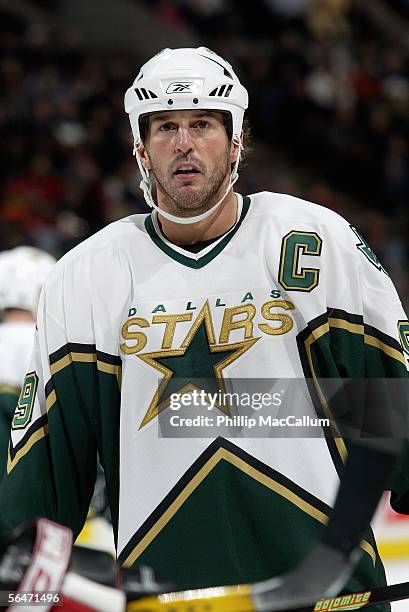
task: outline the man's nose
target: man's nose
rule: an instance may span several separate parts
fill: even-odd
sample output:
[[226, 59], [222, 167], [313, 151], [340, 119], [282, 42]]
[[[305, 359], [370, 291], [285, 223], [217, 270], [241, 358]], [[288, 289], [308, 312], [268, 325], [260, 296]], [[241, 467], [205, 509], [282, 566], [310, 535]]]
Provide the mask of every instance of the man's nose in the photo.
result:
[[190, 151], [193, 147], [192, 137], [188, 128], [183, 126], [180, 126], [177, 131], [176, 141], [175, 145], [177, 150], [183, 153]]

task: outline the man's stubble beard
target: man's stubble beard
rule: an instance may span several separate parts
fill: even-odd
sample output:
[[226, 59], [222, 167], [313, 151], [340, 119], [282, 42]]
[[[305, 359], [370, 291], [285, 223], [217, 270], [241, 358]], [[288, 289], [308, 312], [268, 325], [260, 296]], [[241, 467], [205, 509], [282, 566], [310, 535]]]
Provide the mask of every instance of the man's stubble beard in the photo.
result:
[[[190, 193], [184, 191], [183, 187], [179, 189], [173, 188], [169, 181], [158, 172], [151, 158], [152, 172], [155, 178], [157, 184], [166, 195], [168, 199], [168, 205], [170, 212], [177, 213], [181, 216], [189, 216], [189, 213], [195, 212], [198, 213], [205, 212], [215, 204], [216, 197], [219, 193], [221, 187], [228, 173], [230, 174], [230, 145], [224, 155], [214, 164], [214, 172], [207, 179], [204, 186], [200, 192]], [[181, 158], [179, 162], [190, 162], [195, 163], [194, 159], [189, 159]]]

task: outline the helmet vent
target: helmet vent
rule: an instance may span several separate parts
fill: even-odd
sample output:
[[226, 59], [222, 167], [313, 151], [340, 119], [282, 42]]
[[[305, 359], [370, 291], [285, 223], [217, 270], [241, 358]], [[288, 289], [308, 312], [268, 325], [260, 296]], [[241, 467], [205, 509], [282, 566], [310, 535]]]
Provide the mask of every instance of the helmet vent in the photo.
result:
[[155, 93], [150, 90], [146, 90], [145, 88], [135, 88], [135, 91], [140, 101], [144, 99], [148, 100], [149, 99], [153, 99], [158, 97]]
[[227, 70], [225, 66], [216, 60], [210, 57], [203, 55], [200, 56], [215, 63], [220, 66], [223, 70], [224, 75], [230, 79], [233, 80], [233, 77], [231, 73]]
[[233, 87], [233, 85], [228, 85], [224, 84], [224, 85], [219, 86], [212, 90], [209, 94], [209, 96], [222, 97], [229, 97], [230, 94]]

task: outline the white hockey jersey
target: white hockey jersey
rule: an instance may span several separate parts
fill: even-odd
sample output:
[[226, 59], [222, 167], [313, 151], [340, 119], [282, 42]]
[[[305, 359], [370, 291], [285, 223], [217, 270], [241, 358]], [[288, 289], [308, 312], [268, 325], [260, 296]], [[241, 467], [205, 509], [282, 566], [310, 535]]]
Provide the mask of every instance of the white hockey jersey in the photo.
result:
[[[283, 434], [270, 437], [253, 435], [242, 421], [234, 435], [197, 436], [186, 422], [182, 435], [171, 402], [176, 394], [212, 389], [226, 390], [228, 380], [270, 380], [272, 390], [279, 390], [274, 380], [308, 380], [291, 390], [291, 400], [280, 404], [280, 415], [328, 416], [328, 409], [319, 378], [407, 375], [404, 351], [407, 347], [408, 324], [392, 282], [361, 235], [342, 218], [328, 209], [293, 197], [265, 192], [240, 199], [238, 223], [226, 234], [196, 254], [170, 243], [162, 234], [155, 215], [135, 215], [113, 223], [68, 253], [58, 264], [48, 280], [40, 303], [36, 347], [13, 424], [7, 475], [1, 487], [1, 518], [3, 529], [42, 513], [80, 530], [92, 492], [97, 451], [106, 474], [119, 559], [127, 565], [144, 561], [184, 588], [259, 580], [286, 570], [301, 558], [325, 522], [334, 500], [346, 451], [345, 441], [320, 429], [320, 435]], [[383, 581], [383, 572], [371, 533], [363, 542], [364, 555], [350, 588], [368, 587]], [[229, 417], [229, 407], [219, 402], [211, 415]]]

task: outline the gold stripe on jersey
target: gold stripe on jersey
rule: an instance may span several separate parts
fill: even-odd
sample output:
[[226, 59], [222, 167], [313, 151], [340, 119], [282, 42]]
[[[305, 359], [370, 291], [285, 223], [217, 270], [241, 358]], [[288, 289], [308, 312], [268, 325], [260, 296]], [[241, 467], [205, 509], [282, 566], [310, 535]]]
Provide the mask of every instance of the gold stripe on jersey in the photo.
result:
[[403, 364], [406, 368], [406, 364], [405, 357], [398, 350], [391, 347], [386, 344], [379, 339], [374, 336], [364, 333], [364, 340], [365, 344], [372, 346], [379, 349], [387, 355]]
[[337, 318], [329, 317], [329, 321], [330, 327], [334, 327], [344, 329], [353, 333], [363, 335], [365, 344], [375, 347], [394, 359], [406, 366], [406, 362], [402, 353], [397, 349], [387, 344], [374, 335], [366, 332], [364, 324], [355, 324], [345, 320]]
[[[226, 461], [253, 479], [279, 495], [322, 524], [326, 524], [328, 520], [328, 515], [304, 499], [294, 491], [270, 477], [248, 463], [242, 458], [225, 448], [221, 447], [212, 455], [183, 489], [133, 549], [123, 562], [124, 567], [131, 567], [163, 529], [176, 514], [190, 496], [222, 459]], [[376, 562], [376, 552], [368, 541], [363, 540], [361, 544], [362, 549], [370, 555], [374, 566]]]
[[117, 379], [119, 387], [120, 385], [121, 387], [121, 380], [122, 370], [120, 365], [116, 365], [110, 364], [100, 360], [101, 359], [97, 359], [97, 369], [102, 372], [115, 375]]
[[50, 370], [53, 375], [59, 372], [73, 363], [96, 363], [97, 369], [105, 373], [112, 374], [116, 376], [119, 386], [121, 382], [121, 366], [106, 362], [97, 357], [97, 353], [85, 353], [72, 351], [68, 353], [63, 357], [53, 363], [50, 364]]
[[364, 333], [364, 325], [362, 324], [352, 323], [346, 320], [329, 316], [328, 320], [330, 327], [338, 328], [346, 330], [352, 332], [350, 333], [355, 333], [363, 335]]
[[18, 397], [20, 395], [20, 391], [21, 389], [19, 387], [7, 384], [0, 383], [0, 393], [3, 393], [15, 395]]
[[96, 353], [81, 353], [71, 352], [66, 355], [54, 363], [50, 364], [50, 370], [53, 375], [57, 373], [74, 362], [78, 362], [89, 363], [96, 362]]
[[329, 332], [330, 324], [330, 319], [312, 332], [305, 340], [304, 343], [310, 369], [316, 390], [322, 407], [325, 414], [326, 418], [330, 419], [330, 426], [335, 444], [343, 462], [345, 463], [347, 456], [347, 452], [345, 444], [335, 424], [335, 422], [331, 413], [327, 402], [319, 384], [318, 378], [315, 371], [312, 356], [311, 347], [313, 343]]
[[46, 406], [47, 414], [49, 411], [57, 401], [55, 390], [53, 389], [46, 398]]
[[34, 444], [43, 438], [48, 434], [48, 424], [45, 425], [36, 430], [30, 437], [24, 446], [20, 449], [17, 452], [13, 459], [11, 458], [10, 449], [10, 442], [9, 444], [8, 452], [7, 471], [8, 475], [19, 461], [23, 457], [28, 453]]

